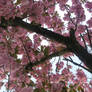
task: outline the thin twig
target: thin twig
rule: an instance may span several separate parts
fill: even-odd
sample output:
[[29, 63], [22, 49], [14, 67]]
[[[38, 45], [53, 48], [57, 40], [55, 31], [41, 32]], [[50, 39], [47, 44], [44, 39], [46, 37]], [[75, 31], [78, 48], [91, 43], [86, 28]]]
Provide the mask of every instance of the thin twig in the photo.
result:
[[56, 68], [56, 72], [58, 72], [58, 68], [60, 61], [61, 57], [60, 59], [60, 56], [59, 56]]
[[27, 49], [25, 45], [24, 44], [24, 43], [20, 37], [20, 39], [21, 41], [24, 49], [27, 57], [29, 61], [30, 62], [31, 62], [29, 54]]
[[10, 65], [10, 74], [8, 74], [8, 85], [7, 92], [9, 92], [10, 86], [10, 81], [11, 69], [11, 63]]
[[92, 49], [92, 45], [91, 38], [87, 25], [86, 27], [87, 33], [89, 41], [91, 47]]
[[87, 46], [84, 38], [82, 34], [80, 32], [80, 35], [82, 39], [86, 49], [87, 51]]
[[62, 50], [49, 55], [50, 56], [47, 56], [43, 57], [40, 61], [36, 61], [36, 62], [32, 64], [35, 65], [36, 65], [44, 63], [46, 59], [47, 60], [50, 59], [54, 57], [62, 55], [68, 52], [69, 52], [67, 48], [66, 48]]
[[30, 69], [32, 69], [32, 63], [30, 59], [30, 57], [28, 51], [21, 38], [20, 39], [21, 41], [24, 49], [27, 57], [29, 61], [30, 65]]
[[67, 7], [65, 4], [65, 7], [66, 9], [71, 22], [76, 26], [76, 25], [73, 20], [72, 21], [71, 15], [68, 8], [67, 9], [68, 4]]
[[89, 69], [75, 62], [74, 61], [67, 58], [62, 59], [70, 62], [75, 65], [80, 67], [91, 73], [92, 73], [92, 71]]

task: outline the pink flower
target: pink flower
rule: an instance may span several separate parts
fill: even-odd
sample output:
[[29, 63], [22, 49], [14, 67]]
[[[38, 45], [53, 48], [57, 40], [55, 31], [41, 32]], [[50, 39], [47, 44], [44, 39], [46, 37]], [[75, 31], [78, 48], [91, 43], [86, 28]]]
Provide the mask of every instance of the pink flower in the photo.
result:
[[92, 87], [92, 80], [90, 80], [90, 84]]
[[85, 25], [79, 25], [77, 31], [79, 34], [85, 32]]
[[61, 62], [56, 64], [56, 65], [58, 69], [59, 70], [63, 68], [64, 64], [64, 62], [62, 60]]
[[86, 2], [86, 5], [84, 5], [88, 8], [89, 12], [92, 12], [92, 2]]
[[66, 68], [64, 68], [62, 72], [62, 74], [66, 74], [66, 76], [69, 72], [70, 71]]
[[76, 74], [78, 79], [80, 80], [81, 78], [81, 81], [86, 81], [87, 80], [86, 76], [82, 70], [80, 69], [77, 70], [77, 74]]
[[87, 22], [90, 28], [91, 26], [92, 28], [92, 16]]
[[22, 88], [20, 92], [33, 92], [33, 91], [32, 87], [26, 87]]

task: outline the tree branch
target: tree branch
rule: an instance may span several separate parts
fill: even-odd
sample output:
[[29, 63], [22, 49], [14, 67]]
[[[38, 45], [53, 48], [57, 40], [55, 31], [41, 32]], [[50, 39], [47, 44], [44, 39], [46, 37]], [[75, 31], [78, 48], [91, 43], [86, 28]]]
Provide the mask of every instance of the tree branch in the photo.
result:
[[88, 69], [85, 67], [75, 62], [71, 59], [71, 60], [67, 58], [62, 59], [70, 62], [71, 62], [71, 63], [80, 67], [91, 73], [92, 73], [92, 71], [89, 69]]
[[87, 50], [87, 46], [84, 38], [82, 34], [80, 32], [80, 35], [82, 39], [85, 46], [86, 51]]
[[91, 54], [87, 52], [87, 50], [83, 47], [76, 41], [72, 43], [70, 47], [71, 50], [69, 51], [71, 51], [85, 64], [91, 71], [92, 69], [92, 55]]
[[16, 17], [15, 19], [11, 19], [7, 21], [6, 19], [6, 24], [5, 24], [5, 20], [3, 20], [3, 25], [1, 20], [1, 22], [2, 26], [1, 24], [2, 28], [4, 24], [6, 28], [6, 26], [18, 26], [26, 29], [30, 32], [36, 32], [36, 33], [41, 35], [45, 37], [60, 43], [66, 45], [66, 46], [70, 52], [72, 52], [77, 56], [78, 56], [79, 59], [83, 62], [84, 62], [84, 63], [88, 68], [92, 70], [92, 61], [91, 63], [92, 59], [92, 55], [89, 53], [87, 51], [84, 47], [80, 45], [78, 41], [77, 42], [76, 38], [74, 34], [75, 33], [75, 29], [73, 33], [73, 31], [70, 31], [70, 36], [68, 37], [63, 36], [57, 33], [53, 32], [52, 31], [42, 27], [37, 24], [36, 25], [34, 24], [30, 24], [25, 22], [20, 18]]
[[70, 32], [70, 36], [69, 41], [67, 45], [68, 49], [76, 55], [91, 71], [92, 69], [92, 61], [91, 63], [92, 59], [92, 55], [86, 51], [88, 50], [83, 47], [83, 45], [82, 47], [76, 39], [75, 34], [74, 36], [75, 30], [72, 29]]
[[15, 20], [13, 22], [15, 26], [19, 26], [26, 29], [30, 32], [30, 31], [35, 32], [38, 34], [39, 34], [50, 39], [58, 42], [63, 44], [67, 46], [68, 49], [72, 52], [76, 54], [76, 56], [78, 56], [81, 61], [82, 59], [82, 63], [83, 61], [84, 63], [88, 68], [92, 70], [92, 61], [91, 63], [92, 59], [92, 55], [88, 53], [86, 49], [82, 46], [81, 46], [77, 40], [76, 39], [74, 35], [75, 31], [76, 30], [72, 30], [71, 32], [72, 34], [72, 38], [70, 33], [70, 37], [65, 37], [61, 35], [46, 29], [41, 27], [41, 26], [31, 24], [25, 23], [27, 22], [21, 21], [23, 20], [19, 18], [15, 18]]
[[38, 61], [34, 61], [36, 62], [32, 63], [32, 66], [31, 63], [28, 63], [25, 68], [26, 70], [30, 70], [31, 65], [32, 67], [36, 66], [40, 64], [44, 64], [42, 63], [47, 62], [45, 61], [54, 57], [62, 55], [70, 51], [66, 48], [63, 49], [63, 50], [56, 52], [42, 58]]
[[92, 49], [92, 43], [90, 34], [87, 26], [86, 27], [87, 33], [89, 41], [91, 47]]
[[27, 23], [23, 21], [21, 21], [23, 20], [19, 18], [15, 18], [14, 22], [13, 20], [13, 25], [19, 26], [26, 29], [30, 32], [36, 32], [36, 33], [48, 38], [57, 42], [64, 44], [66, 44], [66, 42], [68, 42], [69, 37], [65, 37], [57, 33], [50, 31], [52, 30], [47, 30], [46, 28], [42, 28], [41, 26]]
[[30, 69], [32, 69], [32, 65], [33, 66], [31, 61], [30, 58], [28, 51], [23, 42], [21, 38], [20, 39], [21, 41], [24, 49], [29, 62], [30, 62], [30, 66], [31, 64]]

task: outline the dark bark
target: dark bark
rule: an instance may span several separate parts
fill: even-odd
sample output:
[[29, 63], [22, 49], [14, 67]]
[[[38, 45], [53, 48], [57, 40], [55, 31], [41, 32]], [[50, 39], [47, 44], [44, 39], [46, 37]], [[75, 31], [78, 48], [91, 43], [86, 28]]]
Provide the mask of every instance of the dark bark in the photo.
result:
[[70, 34], [69, 41], [67, 45], [71, 52], [72, 52], [77, 56], [78, 56], [79, 59], [92, 71], [92, 55], [89, 53], [88, 53], [87, 49], [80, 45], [78, 41], [76, 39], [75, 34], [76, 30], [72, 29], [71, 28]]
[[[85, 50], [82, 46], [78, 46], [78, 48], [75, 44], [73, 51], [72, 49], [73, 53], [77, 54], [75, 55], [78, 56], [79, 59], [83, 62], [84, 62], [85, 65], [91, 70], [92, 70], [92, 55], [87, 52], [86, 49]], [[75, 48], [75, 46], [76, 46], [76, 47]]]
[[47, 28], [42, 28], [41, 26], [37, 25], [30, 24], [23, 21], [19, 18], [16, 18], [14, 21], [14, 25], [16, 25], [26, 29], [30, 32], [36, 32], [36, 33], [41, 35], [45, 37], [60, 43], [65, 44], [66, 44], [67, 40], [68, 42], [69, 37], [65, 37], [61, 35], [46, 29]]
[[[72, 52], [77, 56], [78, 56], [79, 59], [92, 71], [92, 55], [89, 53], [88, 53], [86, 49], [79, 44], [77, 40], [76, 39], [75, 41], [74, 38], [70, 39], [70, 44], [68, 45], [67, 43], [67, 45], [71, 52]], [[72, 39], [73, 39], [74, 40], [72, 40]]]
[[70, 37], [65, 37], [59, 34], [46, 29], [41, 27], [41, 26], [31, 24], [25, 23], [27, 22], [21, 21], [23, 20], [19, 18], [15, 18], [14, 22], [13, 20], [14, 25], [19, 26], [28, 30], [30, 31], [28, 32], [36, 32], [36, 33], [48, 38], [52, 40], [56, 41], [60, 43], [62, 43], [67, 46], [67, 48], [77, 56], [78, 56], [79, 59], [91, 70], [92, 70], [92, 55], [88, 53], [86, 49], [79, 44], [74, 35], [75, 31], [73, 34], [71, 30]]
[[[45, 37], [60, 43], [66, 45], [66, 47], [67, 47], [69, 51], [73, 52], [76, 56], [78, 56], [79, 59], [91, 70], [92, 70], [92, 55], [88, 53], [86, 49], [80, 45], [76, 39], [74, 33], [75, 33], [74, 29], [73, 31], [70, 31], [70, 37], [65, 37], [59, 34], [46, 29], [47, 28], [42, 28], [41, 26], [37, 25], [30, 24], [25, 22], [21, 19], [19, 18], [15, 18], [14, 20], [7, 22], [6, 20], [6, 24], [7, 24], [11, 26], [19, 26], [26, 29], [30, 32], [36, 32], [36, 33], [41, 35]], [[1, 22], [0, 26], [3, 27], [2, 22]], [[4, 24], [5, 26], [5, 23], [3, 23]], [[6, 26], [5, 27], [6, 29]]]

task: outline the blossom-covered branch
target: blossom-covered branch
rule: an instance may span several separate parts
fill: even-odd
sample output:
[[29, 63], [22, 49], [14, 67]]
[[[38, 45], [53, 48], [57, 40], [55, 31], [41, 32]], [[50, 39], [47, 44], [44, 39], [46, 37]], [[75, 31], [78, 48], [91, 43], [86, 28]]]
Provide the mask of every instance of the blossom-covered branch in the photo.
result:
[[31, 68], [40, 64], [42, 64], [46, 62], [46, 60], [50, 59], [54, 57], [64, 55], [64, 54], [69, 52], [70, 51], [66, 48], [62, 49], [64, 50], [58, 51], [56, 52], [42, 58], [38, 61], [36, 61], [33, 63], [29, 62], [25, 67], [26, 70], [30, 70]]
[[24, 22], [21, 18], [17, 17], [13, 20], [11, 19], [8, 21], [7, 22], [4, 18], [2, 22], [1, 21], [1, 26], [6, 28], [8, 25], [13, 26], [18, 26], [26, 29], [30, 32], [36, 32], [36, 33], [41, 35], [45, 37], [60, 43], [66, 45], [66, 46], [68, 49], [69, 50], [75, 54], [77, 55], [75, 56], [78, 56], [81, 61], [82, 59], [82, 63], [83, 61], [85, 65], [90, 69], [92, 69], [92, 63], [90, 62], [92, 59], [92, 55], [89, 53], [87, 51], [84, 47], [80, 45], [78, 41], [76, 40], [75, 33], [76, 30], [72, 29], [70, 31], [70, 36], [66, 36], [66, 37], [52, 31], [42, 27], [40, 25], [36, 24], [30, 24], [26, 22]]
[[[15, 18], [14, 23], [14, 25], [22, 27], [26, 29], [30, 32], [31, 31], [32, 32], [36, 32], [36, 33], [46, 37], [52, 40], [54, 40], [60, 43], [62, 43], [67, 46], [68, 49], [79, 57], [80, 61], [81, 59], [83, 63], [84, 62], [85, 65], [90, 69], [92, 69], [92, 63], [89, 61], [92, 61], [92, 55], [88, 53], [86, 49], [82, 46], [80, 45], [78, 41], [77, 41], [74, 33], [76, 32], [72, 33], [70, 30], [70, 37], [66, 37], [51, 31], [41, 27], [41, 26], [29, 24], [23, 21], [21, 21], [23, 20], [19, 18]], [[72, 31], [74, 31], [73, 29]]]

